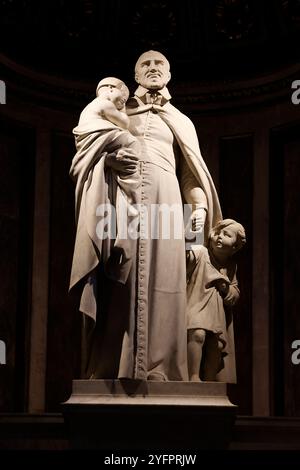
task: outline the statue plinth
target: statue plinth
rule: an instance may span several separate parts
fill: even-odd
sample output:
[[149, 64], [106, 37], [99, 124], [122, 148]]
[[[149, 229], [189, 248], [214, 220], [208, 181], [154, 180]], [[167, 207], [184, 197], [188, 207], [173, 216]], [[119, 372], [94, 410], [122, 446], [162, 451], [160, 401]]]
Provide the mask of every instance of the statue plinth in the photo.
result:
[[122, 380], [74, 380], [72, 394], [68, 401], [62, 405], [65, 418], [69, 426], [70, 431], [71, 447], [79, 449], [163, 449], [224, 449], [229, 445], [231, 434], [238, 408], [230, 402], [227, 396], [225, 383], [209, 382], [194, 383], [190, 382], [158, 382], [121, 379]]

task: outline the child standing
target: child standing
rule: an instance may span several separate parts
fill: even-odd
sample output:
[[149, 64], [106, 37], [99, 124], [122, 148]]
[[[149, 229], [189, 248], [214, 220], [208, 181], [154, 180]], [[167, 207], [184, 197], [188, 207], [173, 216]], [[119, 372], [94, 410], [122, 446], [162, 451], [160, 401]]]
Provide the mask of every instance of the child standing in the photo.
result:
[[210, 232], [208, 248], [201, 246], [189, 253], [187, 268], [188, 281], [187, 288], [188, 354], [189, 377], [190, 381], [210, 380], [208, 381], [221, 380], [227, 382], [236, 382], [234, 342], [231, 307], [239, 300], [239, 292], [236, 271], [237, 267], [233, 255], [246, 243], [245, 231], [242, 225], [231, 219], [225, 219], [217, 224]]

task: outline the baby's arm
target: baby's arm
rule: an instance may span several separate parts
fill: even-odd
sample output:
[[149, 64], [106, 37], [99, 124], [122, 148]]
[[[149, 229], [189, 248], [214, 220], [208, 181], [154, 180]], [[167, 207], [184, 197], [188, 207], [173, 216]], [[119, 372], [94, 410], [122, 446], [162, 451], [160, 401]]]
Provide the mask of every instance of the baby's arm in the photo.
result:
[[128, 129], [129, 125], [129, 118], [125, 112], [118, 110], [112, 102], [108, 100], [98, 98], [99, 110], [100, 115], [104, 118], [116, 125], [124, 129]]

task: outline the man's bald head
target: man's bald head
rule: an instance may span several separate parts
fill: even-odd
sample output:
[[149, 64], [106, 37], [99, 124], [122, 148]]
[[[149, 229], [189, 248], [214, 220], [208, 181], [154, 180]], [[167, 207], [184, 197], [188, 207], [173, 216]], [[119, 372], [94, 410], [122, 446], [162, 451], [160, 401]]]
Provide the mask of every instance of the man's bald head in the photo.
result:
[[163, 88], [169, 81], [171, 77], [170, 70], [170, 65], [168, 61], [165, 56], [161, 53], [157, 51], [150, 50], [142, 54], [138, 59], [135, 68], [135, 79], [137, 83], [150, 90], [158, 90]]

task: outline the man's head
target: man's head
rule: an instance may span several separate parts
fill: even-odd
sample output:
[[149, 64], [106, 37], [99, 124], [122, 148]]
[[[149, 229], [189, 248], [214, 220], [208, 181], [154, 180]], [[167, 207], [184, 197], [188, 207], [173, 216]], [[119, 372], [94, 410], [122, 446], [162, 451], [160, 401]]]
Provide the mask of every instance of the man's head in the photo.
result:
[[129, 91], [127, 87], [124, 82], [114, 77], [108, 77], [101, 80], [98, 84], [96, 91], [96, 96], [100, 96], [113, 102], [118, 109], [122, 109], [128, 99], [129, 95]]
[[225, 219], [221, 221], [214, 227], [212, 229], [209, 236], [209, 243], [212, 250], [216, 257], [221, 256], [232, 256], [236, 252], [241, 249], [246, 242], [246, 236], [244, 227], [239, 223], [232, 219]]
[[171, 77], [170, 70], [170, 65], [168, 61], [164, 55], [156, 51], [151, 50], [142, 54], [139, 58], [136, 64], [135, 69], [135, 79], [138, 84], [149, 90], [158, 90], [163, 88], [169, 81]]

